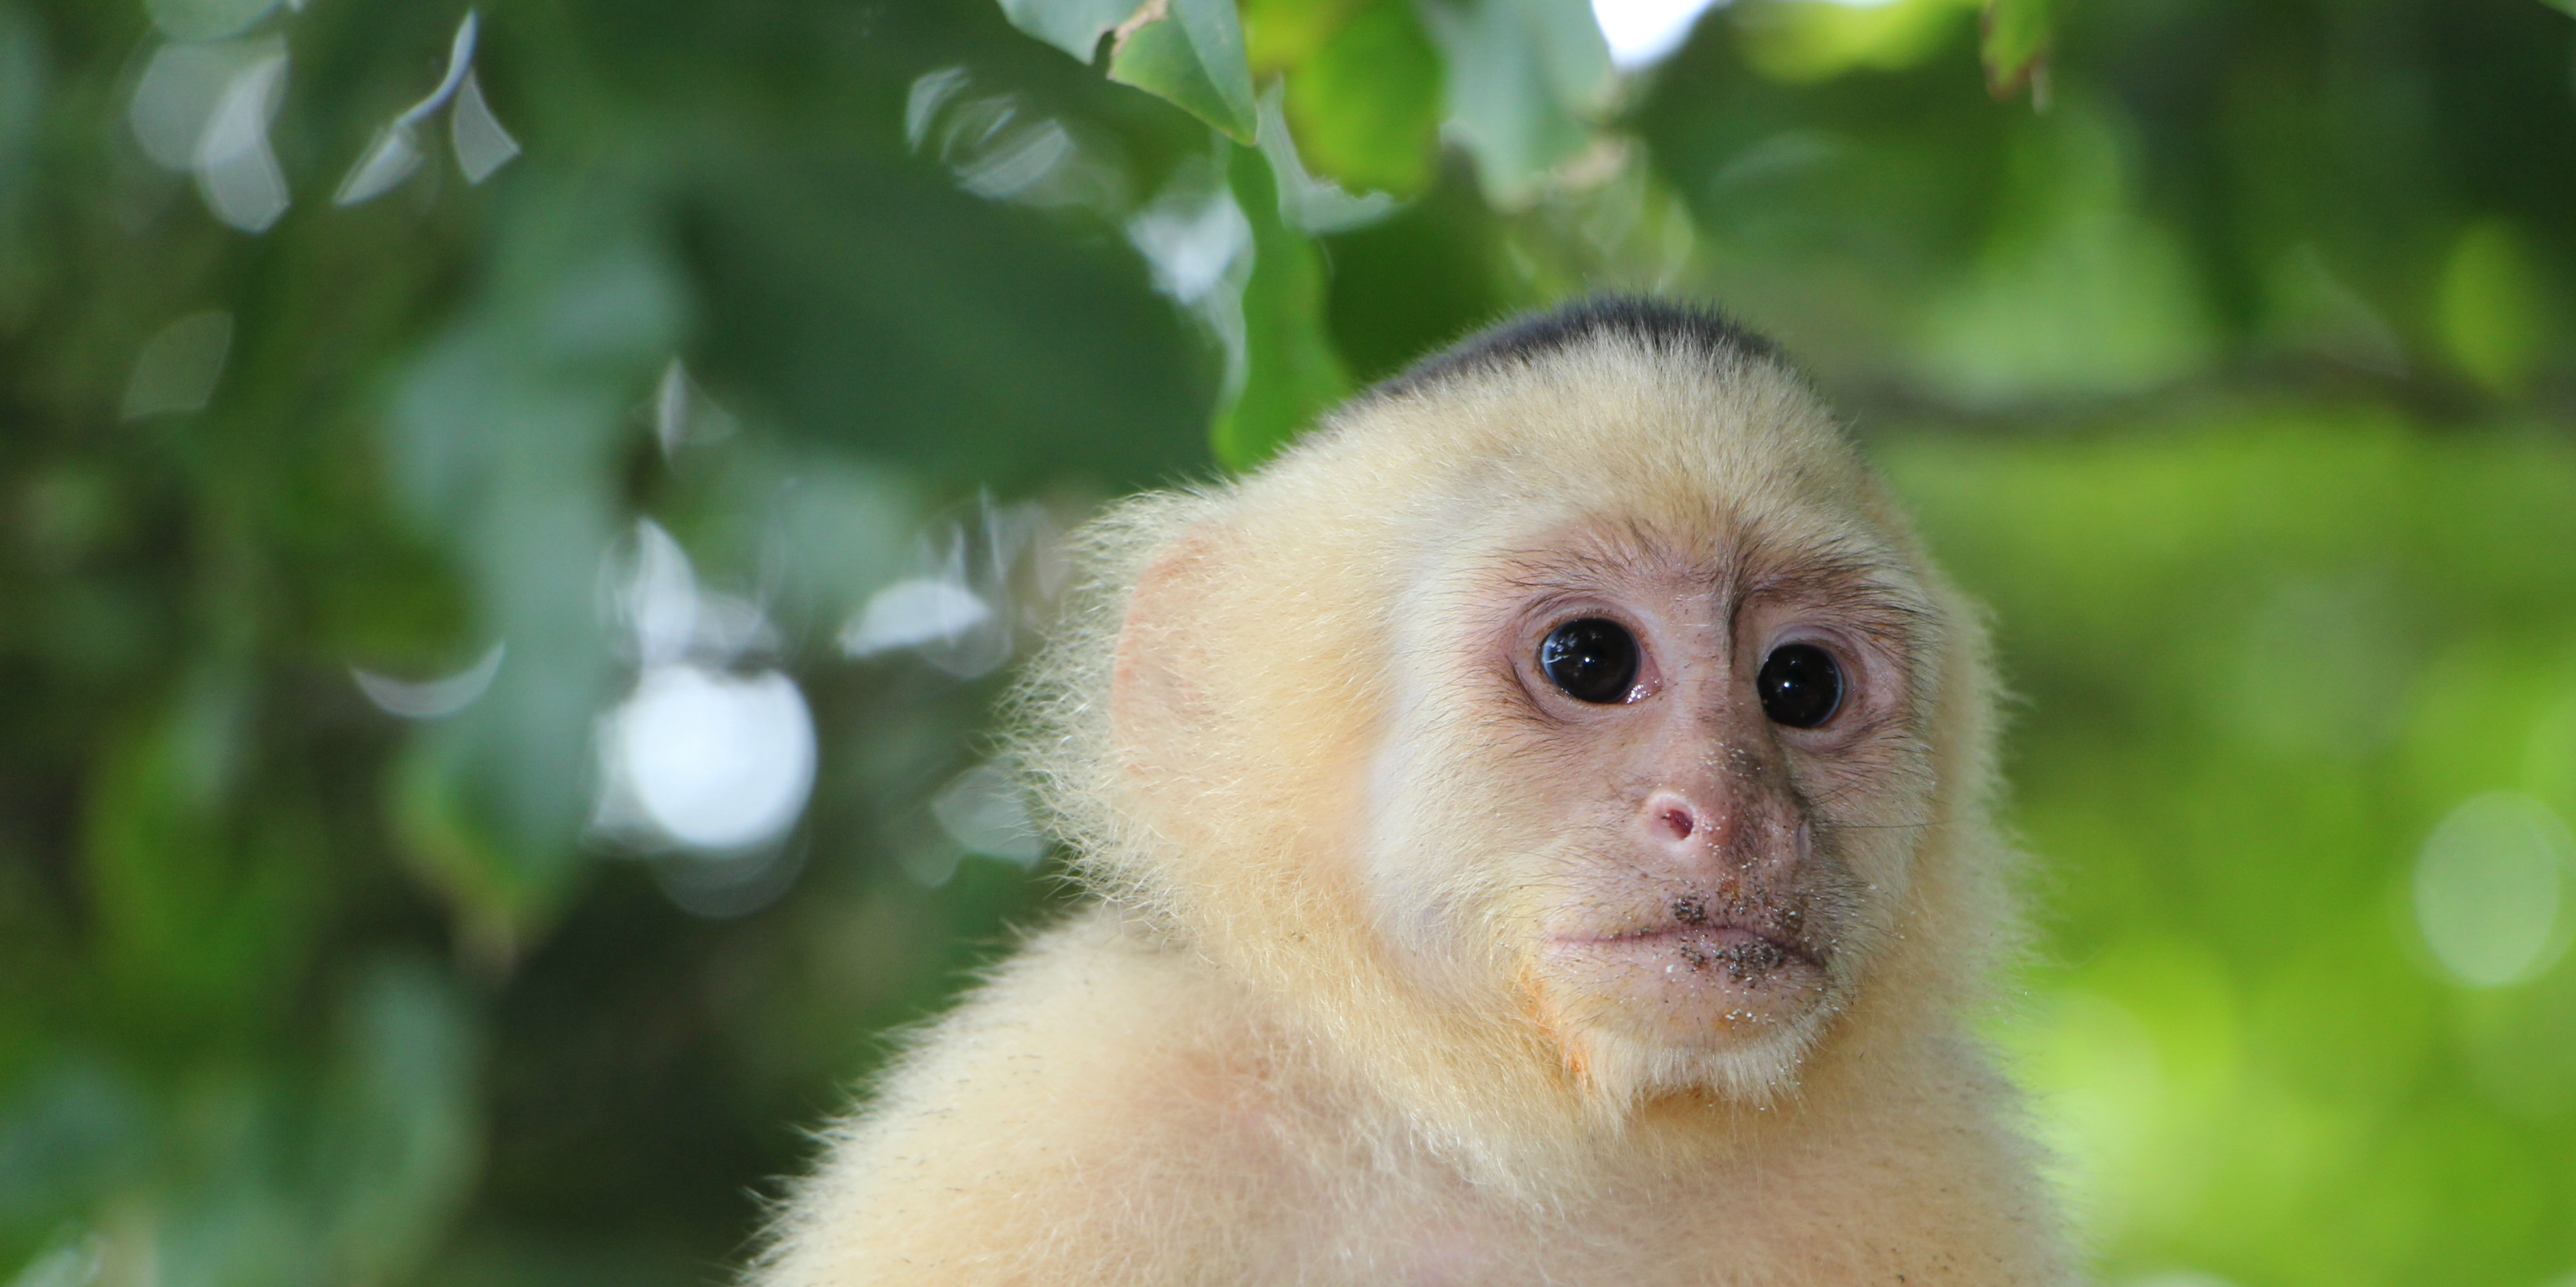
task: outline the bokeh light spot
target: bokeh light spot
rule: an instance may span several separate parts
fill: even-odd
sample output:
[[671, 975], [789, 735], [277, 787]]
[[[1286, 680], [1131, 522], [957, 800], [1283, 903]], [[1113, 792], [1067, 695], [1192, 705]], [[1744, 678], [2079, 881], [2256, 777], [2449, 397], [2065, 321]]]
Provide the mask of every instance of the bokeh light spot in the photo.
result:
[[2416, 917], [2427, 946], [2446, 971], [2470, 987], [2494, 987], [2527, 979], [2547, 968], [2567, 946], [2562, 913], [2571, 854], [2576, 847], [2563, 820], [2538, 800], [2517, 793], [2490, 793], [2466, 801], [2444, 818], [2426, 841], [2417, 864], [2414, 887]]
[[390, 714], [409, 719], [433, 719], [455, 714], [482, 697], [490, 688], [506, 657], [506, 643], [496, 643], [474, 665], [454, 674], [426, 681], [406, 681], [354, 666], [350, 667], [354, 681], [373, 704]]
[[678, 844], [706, 850], [744, 850], [784, 834], [801, 812], [813, 782], [816, 751], [814, 725], [797, 685], [777, 671], [742, 678], [691, 664], [648, 667], [630, 698], [612, 715], [605, 744], [610, 777], [644, 822]]
[[153, 336], [138, 353], [123, 399], [122, 418], [131, 420], [162, 413], [196, 411], [207, 404], [225, 366], [233, 329], [232, 315], [226, 310], [211, 310], [178, 319]]
[[210, 211], [226, 224], [244, 232], [264, 233], [291, 204], [284, 177], [269, 143], [268, 130], [282, 101], [287, 65], [287, 56], [280, 51], [235, 74], [219, 97], [199, 139], [193, 163], [200, 191]]
[[520, 153], [521, 147], [497, 120], [480, 88], [478, 77], [469, 69], [458, 91], [450, 118], [452, 146], [460, 168], [470, 184], [479, 185]]
[[128, 110], [128, 122], [145, 156], [165, 169], [182, 172], [192, 169], [208, 122], [237, 75], [283, 52], [283, 42], [273, 36], [232, 42], [165, 45], [155, 51], [136, 83]]
[[951, 839], [970, 852], [1033, 866], [1044, 854], [1044, 842], [1033, 822], [1025, 796], [1016, 777], [1003, 765], [987, 763], [968, 769], [949, 784], [932, 803], [932, 812]]
[[[476, 11], [468, 10], [452, 38], [448, 62], [440, 80], [427, 96], [383, 126], [334, 194], [334, 203], [343, 206], [362, 204], [392, 189], [416, 171], [424, 156], [418, 131], [457, 95], [469, 80], [479, 27]], [[517, 145], [489, 116], [488, 107], [482, 105], [478, 85], [475, 100], [489, 126], [451, 121], [459, 164], [475, 184], [517, 153]], [[489, 165], [478, 174], [477, 165]]]
[[871, 596], [858, 619], [844, 633], [840, 644], [848, 657], [861, 658], [895, 650], [960, 638], [993, 617], [992, 607], [966, 587], [951, 581], [931, 578], [910, 578], [893, 583]]
[[268, 131], [282, 100], [288, 62], [284, 40], [272, 35], [210, 44], [170, 44], [157, 49], [137, 81], [126, 119], [145, 155], [164, 169], [194, 174], [208, 209], [224, 223], [246, 232], [264, 232], [290, 205], [285, 180], [269, 142]]

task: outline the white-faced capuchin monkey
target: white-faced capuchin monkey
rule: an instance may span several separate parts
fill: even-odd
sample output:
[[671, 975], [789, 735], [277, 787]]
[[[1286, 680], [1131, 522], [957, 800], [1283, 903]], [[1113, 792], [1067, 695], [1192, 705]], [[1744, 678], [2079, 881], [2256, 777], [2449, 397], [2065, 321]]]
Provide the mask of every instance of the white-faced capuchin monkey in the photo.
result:
[[1492, 330], [1359, 397], [1259, 472], [1221, 486], [1134, 499], [1087, 529], [1087, 587], [1017, 693], [1018, 754], [1093, 901], [1024, 946], [904, 1053], [783, 1210], [751, 1279], [761, 1287], [903, 1284], [1678, 1284], [1971, 1287], [2069, 1283], [2075, 1274], [2007, 1085], [1972, 1027], [2015, 940], [2010, 851], [1994, 827], [1993, 693], [1979, 620], [1931, 566], [1895, 502], [1805, 383], [1766, 343], [1705, 312], [1617, 299], [1580, 305]]

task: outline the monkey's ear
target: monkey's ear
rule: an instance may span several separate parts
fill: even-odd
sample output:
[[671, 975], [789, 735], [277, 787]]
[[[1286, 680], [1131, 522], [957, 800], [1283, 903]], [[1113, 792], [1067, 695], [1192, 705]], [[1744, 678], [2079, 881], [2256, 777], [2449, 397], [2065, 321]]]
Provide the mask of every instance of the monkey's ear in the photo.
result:
[[1184, 769], [1212, 716], [1210, 696], [1203, 679], [1212, 640], [1208, 639], [1209, 603], [1224, 545], [1222, 534], [1196, 527], [1168, 542], [1136, 581], [1117, 640], [1110, 690], [1110, 716], [1121, 767], [1149, 778], [1162, 778]]

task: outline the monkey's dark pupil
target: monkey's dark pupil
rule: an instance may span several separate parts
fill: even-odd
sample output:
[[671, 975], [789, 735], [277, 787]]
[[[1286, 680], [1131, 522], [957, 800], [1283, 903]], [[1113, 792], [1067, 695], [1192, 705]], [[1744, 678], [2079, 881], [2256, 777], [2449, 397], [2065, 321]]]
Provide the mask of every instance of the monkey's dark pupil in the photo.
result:
[[1540, 650], [1540, 664], [1550, 681], [1571, 697], [1592, 704], [1613, 704], [1626, 700], [1638, 671], [1639, 653], [1636, 641], [1626, 629], [1613, 622], [1592, 617], [1561, 625], [1547, 637]]
[[1843, 696], [1843, 676], [1832, 655], [1814, 645], [1790, 643], [1772, 651], [1758, 674], [1757, 687], [1766, 715], [1776, 723], [1795, 728], [1815, 728], [1829, 721], [1837, 712]]

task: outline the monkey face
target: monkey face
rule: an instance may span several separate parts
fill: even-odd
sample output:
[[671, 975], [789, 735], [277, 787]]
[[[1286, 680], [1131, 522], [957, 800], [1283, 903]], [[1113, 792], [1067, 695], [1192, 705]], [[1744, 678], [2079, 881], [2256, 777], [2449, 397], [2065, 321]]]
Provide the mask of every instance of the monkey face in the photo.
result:
[[[1584, 1077], [1630, 1094], [1690, 1088], [1770, 1095], [1862, 984], [1871, 947], [1908, 878], [1909, 832], [1930, 810], [1928, 752], [1915, 734], [1916, 668], [1929, 607], [1899, 564], [1842, 535], [1779, 534], [1730, 520], [1666, 531], [1576, 521], [1533, 540], [1500, 540], [1458, 569], [1413, 645], [1424, 669], [1412, 682], [1465, 700], [1416, 702], [1398, 722], [1378, 771], [1380, 844], [1373, 866], [1382, 922], [1421, 960], [1477, 962]], [[1449, 967], [1447, 986], [1474, 986]]]
[[1714, 349], [1659, 349], [1615, 339], [1534, 359], [1465, 366], [1367, 398], [1233, 492], [1177, 498], [1107, 528], [1149, 534], [1094, 637], [1075, 637], [1056, 707], [1072, 734], [1029, 742], [1097, 885], [1178, 940], [1295, 1000], [1336, 1040], [1370, 1039], [1392, 1067], [1441, 1042], [1457, 1060], [1571, 1075], [1587, 1104], [1617, 1112], [1652, 1097], [1706, 1093], [1757, 1103], [1793, 1086], [1803, 1061], [1875, 1000], [1895, 1010], [1948, 1003], [1942, 951], [1996, 937], [1991, 907], [1954, 858], [1982, 825], [1978, 646], [1885, 492], [1809, 393], [1782, 367]]

